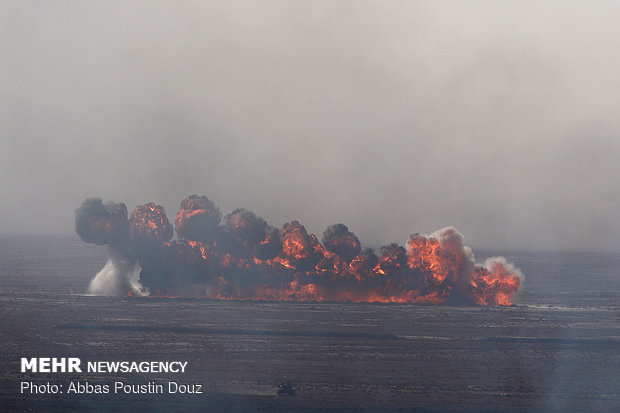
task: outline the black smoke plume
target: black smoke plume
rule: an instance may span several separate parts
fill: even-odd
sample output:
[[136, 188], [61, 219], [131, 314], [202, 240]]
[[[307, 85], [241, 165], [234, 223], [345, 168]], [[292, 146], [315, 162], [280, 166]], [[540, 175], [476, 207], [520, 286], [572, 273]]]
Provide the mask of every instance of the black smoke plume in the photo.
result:
[[101, 198], [90, 198], [85, 200], [79, 208], [75, 212], [75, 231], [80, 236], [83, 241], [100, 245], [119, 243], [128, 237], [129, 233], [129, 226], [127, 208], [124, 203], [116, 203], [110, 202], [103, 204]]
[[336, 224], [328, 227], [326, 231], [323, 234], [323, 245], [329, 250], [337, 254], [348, 262], [352, 260], [361, 252], [361, 245], [357, 236], [349, 231], [347, 226], [343, 224]]
[[176, 239], [163, 207], [153, 203], [137, 206], [128, 220], [125, 204], [104, 203], [98, 198], [87, 199], [76, 212], [76, 231], [84, 241], [109, 246], [109, 261], [91, 283], [90, 291], [97, 294], [115, 295], [122, 294], [172, 296], [197, 296], [221, 299], [299, 300], [332, 301], [424, 303], [460, 303], [490, 305], [509, 304], [519, 287], [522, 277], [521, 272], [502, 258], [491, 258], [483, 264], [475, 264], [473, 254], [463, 243], [463, 236], [451, 226], [425, 236], [418, 234], [411, 235], [404, 247], [394, 243], [382, 247], [378, 254], [368, 248], [363, 249], [357, 236], [344, 224], [331, 225], [323, 232], [322, 243], [298, 221], [287, 222], [281, 230], [267, 224], [265, 220], [245, 208], [236, 209], [223, 218], [219, 208], [206, 197], [193, 194], [183, 200], [175, 219]]

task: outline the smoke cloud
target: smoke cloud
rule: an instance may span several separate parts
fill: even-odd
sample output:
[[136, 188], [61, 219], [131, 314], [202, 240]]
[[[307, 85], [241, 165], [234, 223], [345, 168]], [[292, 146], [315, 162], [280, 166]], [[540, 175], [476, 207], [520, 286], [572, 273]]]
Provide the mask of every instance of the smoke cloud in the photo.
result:
[[100, 198], [91, 198], [84, 201], [80, 207], [75, 211], [75, 231], [80, 236], [83, 241], [93, 243], [99, 245], [119, 243], [129, 235], [129, 223], [127, 219], [127, 209], [125, 204], [109, 202], [104, 205]]
[[108, 260], [103, 268], [96, 275], [90, 283], [87, 291], [92, 294], [106, 296], [116, 296], [129, 294], [138, 295], [149, 295], [148, 290], [143, 287], [140, 283], [140, 278], [141, 268], [131, 252], [118, 245], [110, 245], [108, 248]]
[[[172, 225], [181, 199], [201, 187], [226, 213], [248, 205], [276, 228], [296, 218], [320, 238], [327, 224], [343, 222], [364, 242], [377, 247], [391, 239], [403, 243], [403, 227], [427, 234], [449, 222], [465, 234], [471, 247], [499, 250], [619, 251], [620, 247], [620, 139], [618, 77], [620, 70], [620, 2], [556, 1], [466, 1], [326, 1], [147, 1], [64, 1], [3, 1], [0, 10], [0, 80], [0, 177], [0, 206], [0, 229], [6, 233], [69, 233], [73, 228], [72, 210], [91, 192], [133, 206], [153, 200], [167, 208]], [[329, 200], [317, 208], [316, 193]]]
[[429, 235], [412, 234], [404, 247], [393, 242], [381, 248], [378, 256], [371, 248], [362, 249], [358, 237], [341, 223], [328, 226], [323, 233], [322, 243], [298, 221], [287, 222], [281, 230], [267, 224], [265, 220], [246, 209], [236, 209], [221, 219], [220, 209], [205, 196], [191, 195], [182, 201], [175, 222], [177, 238], [171, 240], [173, 233], [164, 208], [153, 203], [137, 206], [128, 220], [125, 204], [104, 204], [99, 198], [87, 199], [76, 212], [76, 230], [85, 242], [108, 244], [109, 260], [91, 283], [90, 293], [106, 295], [125, 295], [196, 296], [221, 299], [380, 302], [417, 303], [449, 303], [491, 305], [506, 305], [511, 303], [524, 277], [517, 268], [500, 257], [489, 258], [482, 264], [476, 264], [472, 250], [464, 245], [462, 235], [453, 227], [444, 228]]

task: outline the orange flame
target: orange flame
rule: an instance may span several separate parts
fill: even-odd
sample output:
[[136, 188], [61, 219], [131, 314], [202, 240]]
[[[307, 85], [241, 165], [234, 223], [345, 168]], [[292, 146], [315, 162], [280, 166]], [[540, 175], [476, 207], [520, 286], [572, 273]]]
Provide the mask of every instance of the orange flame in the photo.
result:
[[130, 232], [134, 238], [155, 241], [166, 241], [172, 238], [173, 234], [172, 226], [169, 222], [164, 208], [151, 202], [140, 206], [136, 207], [129, 218]]
[[451, 226], [427, 236], [412, 234], [404, 247], [394, 244], [383, 247], [377, 255], [371, 250], [361, 250], [359, 240], [343, 224], [331, 225], [323, 235], [323, 245], [296, 220], [286, 224], [280, 232], [249, 211], [240, 209], [226, 216], [221, 226], [219, 209], [205, 197], [193, 195], [183, 201], [175, 222], [179, 240], [169, 241], [172, 230], [163, 207], [150, 203], [136, 208], [130, 218], [131, 234], [137, 243], [147, 240], [151, 243], [145, 248], [137, 248], [139, 260], [142, 266], [141, 281], [152, 290], [151, 296], [171, 298], [188, 295], [227, 300], [318, 301], [396, 303], [426, 303], [463, 302], [481, 305], [510, 305], [519, 288], [522, 276], [519, 270], [501, 258], [488, 259], [483, 265], [475, 264], [472, 251], [463, 245], [463, 236]]

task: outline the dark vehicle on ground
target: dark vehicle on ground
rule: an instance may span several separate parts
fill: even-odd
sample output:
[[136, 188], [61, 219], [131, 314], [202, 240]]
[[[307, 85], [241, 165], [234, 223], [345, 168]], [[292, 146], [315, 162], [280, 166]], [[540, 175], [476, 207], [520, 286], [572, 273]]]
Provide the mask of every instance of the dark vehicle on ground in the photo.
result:
[[277, 396], [278, 395], [282, 395], [295, 396], [295, 389], [293, 385], [291, 384], [289, 380], [284, 380], [283, 382], [279, 383], [276, 387]]

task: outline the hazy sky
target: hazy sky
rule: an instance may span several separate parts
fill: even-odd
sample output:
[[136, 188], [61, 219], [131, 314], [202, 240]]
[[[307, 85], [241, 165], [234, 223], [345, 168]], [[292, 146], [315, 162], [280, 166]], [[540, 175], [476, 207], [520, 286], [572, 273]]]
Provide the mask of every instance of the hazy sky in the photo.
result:
[[150, 200], [165, 206], [172, 221], [182, 199], [189, 194], [207, 195], [226, 213], [239, 206], [251, 209], [276, 227], [296, 218], [312, 232], [321, 233], [327, 225], [342, 222], [360, 237], [363, 244], [404, 243], [411, 232], [427, 233], [451, 224], [463, 232], [467, 244], [475, 247], [596, 250], [620, 250], [620, 39], [618, 2], [573, 1], [310, 1], [7, 1], [0, 2], [0, 232], [72, 233], [74, 211], [85, 197], [100, 196], [106, 201], [125, 202], [130, 210]]

